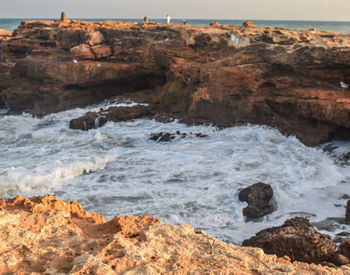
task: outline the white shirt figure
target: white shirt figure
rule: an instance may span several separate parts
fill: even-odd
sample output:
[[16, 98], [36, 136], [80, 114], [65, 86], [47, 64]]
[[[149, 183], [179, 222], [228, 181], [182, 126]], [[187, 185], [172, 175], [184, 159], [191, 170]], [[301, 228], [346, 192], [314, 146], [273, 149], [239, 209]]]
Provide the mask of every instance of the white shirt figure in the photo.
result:
[[167, 15], [166, 18], [166, 23], [169, 24], [170, 24], [170, 19], [171, 19], [169, 15]]

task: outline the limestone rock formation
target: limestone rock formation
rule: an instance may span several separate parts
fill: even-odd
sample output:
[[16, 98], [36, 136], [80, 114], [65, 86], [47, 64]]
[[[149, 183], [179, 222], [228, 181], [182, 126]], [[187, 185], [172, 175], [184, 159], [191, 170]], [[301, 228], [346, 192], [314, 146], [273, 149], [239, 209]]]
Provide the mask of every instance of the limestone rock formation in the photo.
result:
[[161, 220], [151, 216], [135, 217], [117, 217], [107, 222], [101, 215], [91, 212], [86, 212], [77, 202], [59, 201], [56, 196], [48, 195], [41, 197], [23, 198], [19, 196], [14, 199], [0, 200], [0, 274], [95, 274], [99, 275], [112, 274], [289, 274], [343, 274], [350, 271], [349, 267], [345, 266], [336, 269], [318, 265], [295, 262], [291, 263], [288, 258], [278, 258], [273, 255], [265, 255], [260, 248], [240, 247], [225, 243], [187, 225], [178, 226], [170, 225], [157, 225]]
[[70, 129], [88, 130], [93, 128], [97, 128], [103, 126], [106, 122], [111, 121], [117, 122], [130, 120], [151, 115], [151, 112], [147, 106], [139, 105], [131, 107], [111, 107], [106, 110], [102, 110], [98, 113], [94, 112], [89, 112], [82, 117], [76, 119], [70, 120]]
[[297, 217], [292, 219], [286, 220], [282, 226], [269, 228], [261, 231], [251, 238], [246, 240], [242, 244], [245, 246], [250, 246], [259, 247], [263, 249], [265, 253], [271, 254], [275, 254], [280, 257], [287, 256], [294, 261], [300, 261], [312, 263], [320, 263], [326, 261], [331, 262], [335, 255], [336, 243], [327, 235], [317, 232], [307, 219]]
[[246, 28], [250, 28], [248, 27], [253, 28], [255, 27], [255, 24], [252, 22], [250, 21], [247, 21], [243, 22], [242, 26]]
[[57, 21], [28, 21], [21, 24], [8, 40], [0, 42], [0, 103], [7, 106], [10, 113], [27, 112], [40, 115], [99, 102], [109, 97], [147, 91], [146, 103], [151, 104], [153, 110], [175, 116], [188, 123], [211, 122], [223, 127], [245, 123], [264, 124], [277, 128], [287, 135], [295, 135], [307, 145], [315, 145], [336, 138], [350, 138], [350, 97], [349, 88], [344, 88], [350, 81], [350, 40], [348, 35], [331, 32], [288, 30], [283, 29], [217, 25], [205, 27], [175, 24], [139, 23], [129, 23], [113, 21], [87, 22], [73, 20]]
[[243, 215], [246, 217], [247, 221], [255, 220], [260, 218], [271, 213], [276, 210], [275, 202], [273, 199], [273, 191], [270, 185], [265, 183], [259, 182], [241, 190], [238, 195], [240, 201], [248, 202], [248, 206], [243, 209]]

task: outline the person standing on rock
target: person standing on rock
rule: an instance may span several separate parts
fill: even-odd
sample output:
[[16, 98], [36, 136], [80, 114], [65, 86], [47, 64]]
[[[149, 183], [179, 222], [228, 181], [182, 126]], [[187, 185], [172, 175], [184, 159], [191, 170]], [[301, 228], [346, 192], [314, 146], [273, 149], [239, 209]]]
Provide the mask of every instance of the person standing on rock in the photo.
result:
[[171, 19], [169, 15], [167, 15], [166, 18], [166, 23], [169, 24], [170, 24], [170, 21]]

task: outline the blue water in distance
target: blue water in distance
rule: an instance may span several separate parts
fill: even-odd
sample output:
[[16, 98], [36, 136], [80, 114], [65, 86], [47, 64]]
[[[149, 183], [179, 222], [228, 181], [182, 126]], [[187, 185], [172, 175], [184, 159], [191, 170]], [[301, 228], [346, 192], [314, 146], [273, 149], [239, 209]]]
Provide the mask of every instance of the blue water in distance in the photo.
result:
[[[303, 30], [307, 30], [311, 28], [315, 28], [320, 31], [328, 30], [331, 31], [345, 33], [350, 33], [350, 22], [341, 22], [313, 21], [286, 21], [264, 20], [250, 20], [254, 22], [257, 27], [275, 27], [293, 29]], [[224, 25], [241, 25], [245, 20], [236, 20], [206, 19], [186, 19], [187, 23], [191, 25], [200, 26], [208, 26], [211, 21], [216, 21]], [[37, 20], [35, 19], [28, 19], [20, 18], [18, 19], [0, 19], [0, 29], [10, 30], [11, 31], [15, 29], [22, 21], [29, 20]], [[90, 21], [94, 21], [115, 20], [127, 22], [129, 21], [134, 22], [139, 22], [143, 20], [142, 18], [136, 19], [113, 19], [109, 18], [99, 19], [89, 19], [85, 18], [78, 20]], [[153, 22], [161, 23], [165, 23], [165, 19], [156, 19], [150, 18], [149, 20]], [[182, 23], [182, 19], [172, 19], [171, 22], [174, 23]], [[46, 20], [44, 19], [37, 19], [40, 20]]]

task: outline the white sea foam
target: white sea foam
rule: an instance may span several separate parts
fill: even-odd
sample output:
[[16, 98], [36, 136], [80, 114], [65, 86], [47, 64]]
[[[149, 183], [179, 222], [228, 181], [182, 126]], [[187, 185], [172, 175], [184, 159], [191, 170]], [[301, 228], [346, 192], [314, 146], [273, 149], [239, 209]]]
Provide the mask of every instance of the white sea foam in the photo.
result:
[[[47, 116], [39, 119], [28, 115], [0, 117], [0, 193], [9, 197], [17, 193], [24, 195], [37, 195], [55, 191], [61, 199], [78, 200], [86, 209], [100, 212], [108, 218], [118, 215], [134, 215], [151, 214], [162, 218], [164, 223], [191, 223], [194, 227], [203, 229], [219, 238], [237, 243], [264, 228], [280, 224], [287, 218], [298, 215], [308, 217], [313, 221], [321, 221], [329, 217], [340, 217], [344, 215], [346, 199], [342, 194], [350, 194], [349, 175], [349, 167], [334, 162], [333, 157], [318, 148], [308, 148], [293, 137], [285, 137], [275, 130], [267, 127], [257, 126], [235, 127], [219, 130], [212, 126], [188, 126], [175, 122], [165, 124], [146, 119], [117, 123], [108, 122], [104, 127], [87, 131], [69, 130], [68, 125], [70, 119], [80, 116], [88, 110], [97, 110], [108, 107], [110, 103], [82, 109], [77, 109]], [[277, 211], [264, 218], [262, 222], [253, 222], [245, 223], [241, 212], [246, 204], [237, 200], [238, 190], [259, 181], [271, 184], [274, 191], [278, 207]], [[207, 138], [198, 138], [191, 135], [183, 139], [178, 138], [168, 143], [158, 143], [149, 139], [151, 133], [176, 131], [207, 134]], [[113, 104], [117, 106], [129, 105], [133, 103], [121, 101]], [[337, 145], [337, 151], [347, 147], [348, 143]], [[344, 225], [339, 225], [334, 231], [344, 230]]]

